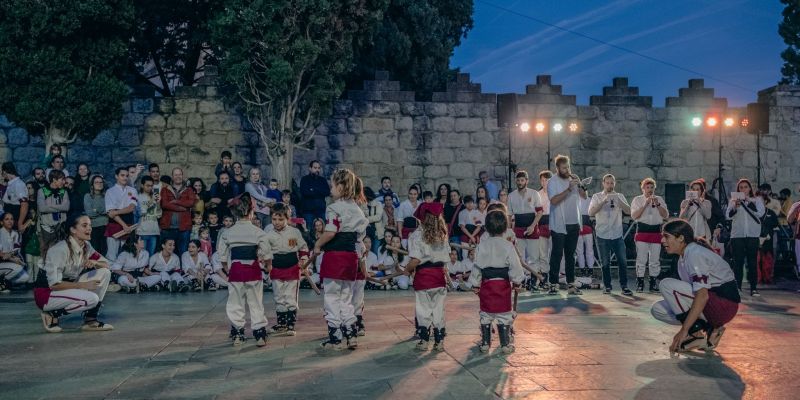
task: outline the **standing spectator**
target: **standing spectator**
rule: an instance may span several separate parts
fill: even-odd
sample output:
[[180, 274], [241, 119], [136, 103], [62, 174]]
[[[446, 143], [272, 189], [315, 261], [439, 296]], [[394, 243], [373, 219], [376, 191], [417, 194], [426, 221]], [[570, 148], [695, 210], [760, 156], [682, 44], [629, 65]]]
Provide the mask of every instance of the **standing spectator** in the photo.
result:
[[59, 144], [51, 144], [49, 151], [45, 156], [42, 161], [41, 165], [45, 168], [49, 168], [53, 158], [56, 156], [62, 156], [62, 146]]
[[[509, 197], [508, 189], [504, 188], [503, 188], [499, 190], [499, 191], [497, 200], [493, 200], [490, 204], [498, 204], [496, 203], [502, 204], [507, 207], [508, 207], [508, 195]], [[540, 196], [541, 198], [541, 193]]]
[[247, 180], [243, 174], [243, 165], [239, 162], [235, 162], [232, 164], [233, 172], [231, 179], [231, 184], [236, 186], [238, 195], [239, 194], [245, 193], [245, 187]]
[[220, 157], [220, 162], [215, 168], [215, 176], [219, 179], [219, 175], [223, 172], [227, 172], [232, 175], [233, 171], [231, 161], [232, 163], [232, 154], [227, 150], [221, 152]]
[[219, 175], [218, 181], [211, 186], [210, 193], [211, 198], [209, 204], [206, 205], [207, 208], [215, 209], [221, 218], [231, 215], [231, 214], [228, 202], [239, 194], [237, 187], [231, 183], [230, 173], [226, 172], [221, 172]]
[[377, 200], [374, 191], [369, 187], [364, 187], [364, 194], [367, 202], [361, 206], [370, 225], [367, 228], [367, 236], [371, 238], [372, 247], [368, 250], [377, 253], [379, 239], [383, 237], [384, 232], [383, 221], [383, 204]]
[[105, 185], [103, 177], [99, 175], [94, 175], [91, 179], [92, 184], [89, 192], [83, 197], [84, 210], [86, 214], [90, 219], [92, 228], [90, 243], [95, 250], [102, 254], [106, 253], [107, 249], [107, 243], [105, 237], [105, 232], [108, 222], [108, 218], [105, 207]]
[[[446, 208], [449, 201], [449, 195], [452, 189], [450, 185], [446, 183], [441, 183], [438, 187], [434, 201], [442, 204], [442, 206]], [[445, 217], [446, 223], [448, 218]]]
[[77, 168], [76, 181], [75, 189], [79, 195], [79, 198], [82, 199], [91, 189], [91, 172], [87, 163], [80, 163]]
[[594, 229], [588, 212], [591, 200], [588, 196], [588, 193], [585, 191], [581, 194], [580, 205], [582, 224], [576, 251], [576, 255], [579, 268], [584, 270], [584, 276], [591, 276], [595, 261], [594, 244]]
[[480, 171], [479, 176], [480, 184], [486, 188], [488, 194], [489, 200], [497, 200], [499, 197], [500, 186], [495, 182], [489, 179], [489, 174], [485, 171]]
[[245, 191], [249, 193], [255, 205], [255, 216], [260, 222], [262, 227], [265, 227], [271, 224], [270, 213], [270, 207], [274, 202], [274, 200], [267, 197], [267, 193], [268, 189], [265, 185], [261, 183], [261, 174], [259, 169], [254, 167], [249, 170], [249, 181], [245, 186]]
[[5, 192], [2, 197], [3, 211], [14, 216], [14, 229], [21, 229], [27, 217], [29, 205], [28, 202], [29, 200], [27, 186], [20, 178], [15, 166], [12, 162], [8, 161], [2, 164], [2, 177], [7, 181], [7, 187]]
[[[148, 166], [148, 174], [153, 181], [153, 193], [156, 194], [160, 192], [161, 188], [161, 183], [160, 179], [161, 177], [159, 164], [155, 163], [150, 163]], [[151, 251], [150, 254], [154, 254]]]
[[[550, 260], [550, 256], [552, 248], [552, 240], [549, 226], [550, 214], [550, 200], [547, 189], [549, 181], [552, 177], [552, 172], [548, 170], [544, 170], [539, 172], [539, 177], [541, 189], [538, 191], [542, 207], [542, 215], [539, 221], [538, 231], [539, 237], [539, 259], [533, 262], [534, 265], [541, 265], [540, 269], [544, 268], [549, 271]], [[510, 204], [510, 193], [509, 195], [509, 206]]]
[[330, 194], [330, 187], [327, 180], [321, 176], [321, 165], [319, 161], [315, 160], [309, 164], [309, 174], [301, 178], [300, 185], [300, 190], [302, 198], [302, 202], [300, 208], [307, 225], [311, 226], [315, 218], [320, 218], [325, 219], [326, 204], [325, 200]]
[[459, 243], [461, 242], [460, 237], [462, 233], [458, 223], [458, 217], [464, 206], [461, 200], [461, 195], [459, 191], [455, 189], [449, 191], [448, 202], [444, 207], [443, 216], [448, 228], [449, 242]]
[[561, 262], [563, 257], [565, 264], [565, 270], [568, 287], [568, 293], [578, 295], [583, 294], [574, 284], [575, 251], [579, 234], [581, 221], [579, 205], [579, 187], [580, 181], [571, 172], [570, 161], [567, 156], [560, 155], [555, 158], [555, 164], [557, 171], [557, 175], [550, 179], [547, 185], [547, 190], [550, 201], [550, 219], [549, 224], [552, 240], [552, 248], [550, 260], [550, 269], [548, 277], [551, 284], [548, 294], [558, 294], [557, 287]]
[[69, 176], [65, 178], [65, 188], [67, 192], [70, 199], [70, 207], [69, 214], [80, 214], [84, 213], [83, 195], [78, 192], [76, 186], [76, 181], [74, 177]]
[[49, 177], [51, 171], [56, 170], [61, 171], [65, 177], [69, 176], [68, 172], [65, 168], [65, 159], [62, 155], [57, 155], [52, 158], [48, 167], [45, 171], [45, 176]]
[[615, 192], [616, 179], [613, 175], [607, 174], [602, 178], [603, 191], [593, 195], [589, 204], [588, 215], [596, 218], [596, 225], [595, 229], [597, 237], [604, 287], [604, 294], [611, 294], [612, 284], [610, 265], [612, 252], [616, 255], [618, 267], [619, 281], [623, 294], [629, 296], [633, 295], [632, 291], [627, 287], [627, 264], [626, 249], [622, 224], [623, 212], [630, 214], [631, 210], [623, 194]]
[[[137, 203], [136, 191], [128, 185], [129, 171], [124, 168], [118, 168], [115, 172], [116, 184], [106, 191], [105, 200], [105, 206], [106, 212], [109, 218], [105, 233], [107, 240], [107, 253], [106, 257], [112, 262], [116, 260], [120, 247], [126, 239], [131, 227], [134, 223], [134, 214]], [[113, 235], [125, 230], [125, 236], [118, 238], [114, 238]]]
[[400, 204], [396, 211], [395, 216], [396, 223], [399, 229], [403, 245], [405, 248], [407, 245], [407, 240], [409, 236], [417, 227], [417, 221], [414, 217], [414, 214], [420, 203], [418, 200], [419, 190], [416, 185], [412, 185], [408, 191], [408, 198]]
[[665, 201], [654, 193], [656, 186], [655, 180], [649, 177], [642, 180], [640, 187], [643, 195], [636, 196], [631, 203], [631, 218], [636, 221], [637, 230], [634, 237], [637, 256], [636, 260], [637, 292], [644, 292], [644, 283], [645, 269], [649, 268], [649, 292], [654, 293], [659, 292], [656, 279], [661, 269], [660, 260], [662, 223], [669, 215]]
[[37, 168], [39, 167], [33, 169], [33, 178], [37, 185], [38, 185], [37, 190], [46, 186], [48, 181], [47, 182], [47, 177], [43, 168]]
[[172, 172], [172, 185], [164, 187], [160, 193], [161, 201], [162, 215], [159, 221], [159, 225], [162, 231], [162, 236], [161, 241], [164, 242], [166, 238], [172, 238], [175, 242], [180, 255], [187, 250], [191, 232], [192, 222], [192, 209], [195, 205], [197, 194], [194, 189], [184, 185], [183, 170], [180, 168], [174, 168]]
[[157, 244], [159, 243], [159, 237], [160, 233], [159, 220], [162, 214], [160, 202], [160, 193], [154, 192], [154, 179], [150, 176], [144, 176], [141, 180], [141, 188], [138, 197], [138, 203], [140, 219], [139, 225], [137, 228], [137, 234], [143, 241], [148, 254], [155, 254]]
[[698, 193], [697, 199], [686, 199], [681, 202], [679, 217], [686, 220], [691, 226], [696, 237], [703, 237], [707, 239], [711, 239], [711, 231], [708, 224], [708, 220], [712, 215], [712, 205], [710, 201], [706, 200], [706, 189], [704, 180], [699, 179], [694, 181], [690, 185], [690, 190]]
[[65, 178], [63, 171], [53, 170], [48, 176], [50, 182], [39, 190], [37, 197], [37, 208], [39, 212], [39, 225], [37, 230], [41, 249], [45, 250], [54, 244], [61, 224], [65, 221], [70, 205], [68, 196], [64, 188]]
[[399, 198], [398, 198], [397, 194], [392, 191], [391, 186], [391, 179], [387, 176], [381, 177], [381, 188], [378, 193], [378, 198], [382, 200], [389, 194], [392, 198], [392, 205], [394, 208], [398, 208], [400, 204]]
[[792, 204], [787, 213], [787, 223], [793, 227], [794, 236], [795, 266], [796, 270], [796, 274], [800, 275], [800, 201], [799, 201]]
[[730, 200], [727, 209], [727, 218], [731, 220], [731, 244], [734, 262], [733, 269], [739, 290], [742, 290], [744, 264], [747, 263], [747, 277], [750, 284], [751, 296], [760, 296], [757, 287], [757, 255], [761, 233], [761, 219], [765, 213], [765, 208], [762, 198], [755, 195], [749, 180], [742, 178], [737, 183], [737, 190], [743, 197]]
[[206, 207], [210, 200], [210, 195], [206, 188], [205, 184], [201, 178], [190, 178], [188, 182], [188, 186], [194, 190], [197, 195], [193, 208], [194, 213], [201, 215], [206, 215]]
[[529, 174], [523, 170], [518, 170], [515, 176], [515, 182], [517, 189], [509, 194], [508, 201], [509, 213], [512, 217], [513, 222], [512, 226], [516, 239], [516, 247], [523, 262], [530, 263], [537, 272], [546, 272], [550, 267], [541, 262], [541, 257], [538, 253], [543, 250], [540, 241], [544, 239], [539, 237], [537, 227], [540, 222], [543, 213], [541, 197], [538, 192], [527, 187], [529, 180]]
[[[30, 200], [28, 206], [28, 211], [25, 222], [17, 229], [22, 236], [23, 251], [29, 270], [29, 283], [33, 283], [39, 270], [41, 255], [39, 237], [37, 233], [38, 222], [39, 218], [37, 206], [37, 202]], [[29, 199], [36, 199], [38, 194], [37, 184], [32, 180], [26, 184]]]

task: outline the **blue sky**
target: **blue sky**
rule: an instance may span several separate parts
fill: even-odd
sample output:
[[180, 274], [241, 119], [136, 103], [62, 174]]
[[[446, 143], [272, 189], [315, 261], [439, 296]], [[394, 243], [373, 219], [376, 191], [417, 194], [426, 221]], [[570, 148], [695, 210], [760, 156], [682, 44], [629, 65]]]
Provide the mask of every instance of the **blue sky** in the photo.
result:
[[[553, 83], [563, 85], [565, 94], [577, 95], [578, 104], [588, 104], [589, 96], [602, 94], [602, 86], [611, 86], [611, 78], [618, 76], [629, 76], [631, 86], [639, 86], [641, 95], [653, 96], [654, 106], [662, 107], [666, 96], [677, 96], [678, 89], [686, 86], [689, 78], [705, 78], [707, 87], [714, 87], [717, 97], [727, 97], [731, 106], [740, 106], [756, 101], [756, 92], [773, 85], [780, 79], [781, 52], [785, 47], [777, 31], [783, 7], [778, 0], [725, 0], [721, 1], [687, 0], [612, 0], [608, 1], [570, 0], [475, 0], [474, 27], [456, 50], [450, 65], [471, 74], [472, 81], [483, 84], [483, 92], [524, 92], [525, 84], [534, 83], [537, 74], [553, 74]], [[704, 77], [600, 44], [579, 36], [546, 26], [525, 17], [494, 8], [491, 3], [659, 59], [709, 76]], [[710, 76], [732, 84], [715, 81]]]

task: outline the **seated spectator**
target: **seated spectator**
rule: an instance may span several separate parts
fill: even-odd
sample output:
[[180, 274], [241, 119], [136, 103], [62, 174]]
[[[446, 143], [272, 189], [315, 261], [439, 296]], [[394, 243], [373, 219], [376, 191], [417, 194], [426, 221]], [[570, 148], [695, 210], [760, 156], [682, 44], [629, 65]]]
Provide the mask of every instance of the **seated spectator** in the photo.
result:
[[[404, 271], [404, 267], [409, 263], [410, 259], [407, 255], [407, 250], [402, 246], [402, 242], [400, 236], [393, 236], [391, 240], [391, 246], [382, 245], [379, 257], [379, 269], [384, 271], [386, 275], [390, 275], [396, 272]], [[409, 288], [410, 280], [408, 275], [401, 275], [392, 279], [392, 288], [406, 290]]]
[[212, 269], [210, 262], [206, 254], [201, 251], [201, 244], [199, 240], [191, 240], [188, 246], [188, 250], [181, 255], [181, 264], [185, 279], [189, 280], [189, 284], [194, 292], [201, 291], [206, 279], [206, 275], [210, 273]]
[[221, 172], [219, 175], [219, 180], [211, 186], [210, 193], [210, 200], [206, 207], [206, 208], [215, 209], [220, 217], [231, 215], [228, 203], [230, 200], [239, 195], [237, 187], [231, 184], [230, 175], [226, 172]]
[[162, 247], [161, 251], [151, 256], [149, 263], [150, 270], [160, 275], [160, 281], [161, 289], [173, 292], [179, 292], [183, 293], [189, 290], [189, 286], [185, 282], [179, 258], [174, 254], [175, 244], [175, 240], [171, 238], [164, 238], [162, 241]]
[[59, 171], [63, 173], [65, 177], [69, 176], [69, 172], [65, 168], [65, 159], [62, 155], [57, 155], [52, 158], [48, 167], [45, 171], [45, 176], [49, 178], [50, 176], [50, 172], [55, 170]]
[[15, 219], [13, 214], [9, 213], [2, 214], [2, 227], [0, 227], [0, 293], [8, 293], [11, 287], [11, 283], [24, 283], [28, 281], [29, 276], [25, 269], [25, 263], [21, 251], [21, 246], [20, 235], [14, 228]]
[[140, 288], [140, 278], [149, 283], [141, 283], [142, 287], [149, 287], [157, 284], [161, 281], [159, 276], [144, 276], [144, 271], [149, 265], [150, 256], [145, 247], [145, 242], [139, 235], [130, 235], [128, 239], [121, 247], [121, 252], [111, 266], [111, 269], [116, 276], [116, 280], [121, 287], [129, 293], [138, 293]]
[[243, 174], [243, 165], [239, 162], [233, 162], [232, 167], [233, 171], [231, 177], [231, 184], [235, 186], [238, 194], [245, 193], [245, 187], [247, 180]]

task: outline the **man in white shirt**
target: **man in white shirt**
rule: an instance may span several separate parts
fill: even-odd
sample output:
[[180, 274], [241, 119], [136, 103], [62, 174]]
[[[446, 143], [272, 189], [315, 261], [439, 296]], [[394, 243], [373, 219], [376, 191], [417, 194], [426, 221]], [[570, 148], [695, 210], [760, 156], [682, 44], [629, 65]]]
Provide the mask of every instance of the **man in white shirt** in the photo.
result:
[[27, 217], [29, 204], [28, 193], [27, 186], [18, 175], [19, 175], [13, 162], [7, 161], [2, 164], [2, 177], [7, 181], [7, 187], [5, 192], [2, 197], [3, 211], [14, 215], [14, 229], [19, 229], [18, 227], [22, 225]]
[[611, 252], [616, 255], [618, 266], [619, 281], [623, 294], [629, 296], [634, 295], [627, 286], [627, 266], [626, 251], [622, 221], [622, 212], [630, 214], [631, 210], [622, 194], [615, 192], [616, 179], [612, 174], [606, 174], [602, 179], [603, 191], [593, 195], [589, 204], [588, 215], [596, 218], [595, 232], [596, 232], [602, 268], [604, 288], [604, 294], [610, 294], [612, 290], [610, 264]]
[[395, 213], [395, 219], [398, 227], [400, 227], [401, 233], [402, 245], [407, 248], [409, 234], [416, 230], [416, 224], [412, 225], [412, 221], [406, 219], [412, 218], [416, 210], [420, 203], [418, 202], [419, 191], [416, 186], [411, 186], [408, 191], [408, 198], [402, 202]]
[[631, 203], [631, 218], [637, 222], [637, 231], [635, 238], [637, 257], [636, 261], [637, 289], [639, 293], [644, 292], [644, 280], [645, 270], [649, 261], [649, 292], [654, 293], [659, 292], [656, 277], [660, 274], [661, 226], [663, 222], [669, 215], [665, 201], [661, 197], [654, 194], [656, 183], [654, 179], [648, 177], [643, 180], [640, 185], [643, 194], [634, 198]]
[[518, 188], [508, 195], [508, 204], [509, 212], [512, 216], [512, 228], [516, 237], [516, 247], [524, 262], [529, 264], [539, 272], [545, 272], [550, 268], [542, 262], [542, 258], [540, 254], [542, 250], [540, 243], [543, 239], [539, 236], [538, 228], [543, 212], [541, 199], [538, 192], [527, 187], [529, 179], [527, 171], [521, 170], [516, 173], [515, 182]]
[[[539, 177], [541, 189], [537, 191], [541, 200], [542, 208], [542, 215], [538, 226], [539, 238], [538, 242], [539, 246], [539, 256], [538, 260], [534, 260], [533, 264], [539, 267], [542, 272], [546, 273], [549, 269], [550, 254], [552, 241], [549, 226], [550, 202], [549, 196], [547, 192], [547, 185], [553, 174], [548, 170], [544, 170], [539, 172]], [[560, 276], [563, 271], [563, 260], [560, 269]]]
[[109, 220], [105, 234], [107, 241], [107, 258], [112, 262], [116, 260], [120, 246], [124, 243], [124, 239], [117, 239], [112, 236], [123, 230], [127, 231], [134, 222], [134, 211], [138, 203], [137, 193], [132, 187], [128, 186], [128, 170], [125, 168], [117, 168], [115, 172], [116, 184], [107, 190], [105, 196], [105, 206]]
[[578, 178], [571, 173], [570, 161], [568, 157], [563, 155], [558, 155], [555, 159], [557, 175], [550, 179], [547, 186], [547, 191], [551, 202], [549, 224], [552, 242], [551, 249], [549, 279], [551, 285], [548, 294], [558, 294], [558, 284], [560, 265], [563, 257], [565, 264], [565, 271], [569, 294], [579, 295], [583, 293], [574, 285], [575, 275], [575, 253], [581, 225], [581, 218], [579, 206], [579, 186], [580, 182]]

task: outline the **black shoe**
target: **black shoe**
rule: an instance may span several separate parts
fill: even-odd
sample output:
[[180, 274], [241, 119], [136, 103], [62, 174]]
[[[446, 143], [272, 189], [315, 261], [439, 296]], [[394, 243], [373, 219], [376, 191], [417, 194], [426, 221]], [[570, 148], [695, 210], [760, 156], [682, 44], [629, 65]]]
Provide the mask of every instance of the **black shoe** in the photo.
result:
[[256, 345], [259, 347], [264, 347], [268, 343], [266, 343], [268, 336], [266, 329], [266, 328], [263, 327], [253, 331], [253, 334], [256, 341]]
[[659, 291], [658, 285], [657, 281], [655, 277], [650, 277], [649, 280], [649, 292], [652, 293], [658, 293]]
[[169, 284], [169, 290], [172, 294], [173, 293], [178, 291], [178, 285], [177, 281], [170, 281]]
[[346, 326], [342, 326], [342, 333], [345, 340], [346, 340], [347, 348], [351, 350], [355, 350], [358, 346], [357, 337], [357, 333], [358, 329], [357, 324], [354, 323], [348, 327]]
[[358, 314], [357, 319], [357, 324], [356, 322], [357, 328], [357, 336], [365, 336], [365, 326], [363, 322], [363, 316]]
[[559, 294], [558, 285], [556, 284], [551, 284], [549, 287], [548, 293], [546, 294], [551, 295], [555, 295]]
[[178, 286], [178, 290], [180, 293], [184, 293], [188, 292], [189, 288], [189, 286], [188, 285], [184, 283], [180, 283]]
[[238, 328], [232, 327], [231, 334], [233, 342], [233, 345], [239, 345], [243, 344], [246, 340], [245, 332], [244, 328]]
[[507, 325], [498, 324], [497, 326], [501, 349], [505, 353], [512, 353], [514, 350], [514, 346], [511, 342], [511, 326]]
[[637, 280], [636, 292], [639, 293], [643, 293], [644, 291], [644, 278], [642, 277], [638, 277]]
[[492, 333], [491, 328], [491, 324], [480, 324], [481, 338], [481, 342], [479, 346], [479, 350], [484, 353], [489, 351], [491, 346], [491, 337]]
[[192, 291], [197, 292], [203, 291], [200, 283], [198, 280], [195, 279], [191, 281], [191, 287]]
[[756, 289], [752, 289], [750, 293], [751, 297], [759, 297], [761, 296], [758, 290]]
[[342, 340], [336, 335], [339, 331], [339, 327], [332, 327], [328, 326], [328, 339], [324, 341], [320, 344], [322, 348], [327, 349], [338, 350], [342, 350], [342, 344], [341, 346]]
[[295, 329], [296, 315], [297, 311], [295, 310], [291, 310], [286, 312], [286, 335], [290, 336], [294, 336], [296, 334]]
[[428, 346], [430, 339], [430, 329], [427, 327], [417, 327], [417, 336], [419, 340], [416, 346], [417, 350], [423, 351], [428, 350]]
[[[605, 288], [604, 289], [603, 294], [611, 294], [612, 289], [610, 288], [612, 287], [607, 287]], [[624, 293], [624, 290], [623, 291]]]
[[444, 351], [444, 344], [443, 342], [446, 335], [446, 328], [433, 328], [434, 340], [434, 350], [439, 351]]
[[628, 296], [633, 296], [633, 292], [628, 288], [627, 287], [623, 287], [622, 292], [623, 295]]

